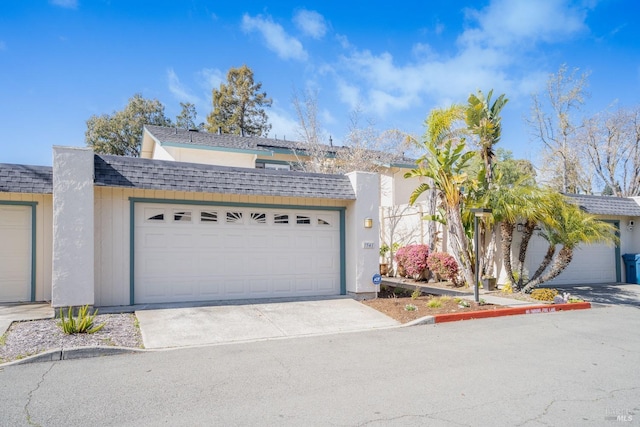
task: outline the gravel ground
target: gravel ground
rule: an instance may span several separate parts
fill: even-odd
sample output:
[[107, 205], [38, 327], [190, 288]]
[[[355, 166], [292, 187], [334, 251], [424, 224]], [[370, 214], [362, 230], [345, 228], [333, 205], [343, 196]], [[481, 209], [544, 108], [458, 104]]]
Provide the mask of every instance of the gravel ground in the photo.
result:
[[4, 336], [0, 338], [0, 363], [12, 361], [53, 349], [66, 349], [76, 347], [107, 346], [114, 346], [138, 348], [143, 348], [142, 337], [134, 314], [128, 313], [124, 314], [110, 314], [96, 315], [93, 325], [98, 325], [104, 322], [105, 326], [99, 331], [92, 334], [78, 334], [68, 335], [64, 334], [58, 325], [59, 319], [54, 319], [14, 322]]

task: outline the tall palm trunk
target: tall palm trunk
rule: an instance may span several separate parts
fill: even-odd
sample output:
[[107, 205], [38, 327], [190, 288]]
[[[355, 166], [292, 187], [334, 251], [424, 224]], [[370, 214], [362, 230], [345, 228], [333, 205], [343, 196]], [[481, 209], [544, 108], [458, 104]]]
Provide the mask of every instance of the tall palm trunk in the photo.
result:
[[515, 286], [516, 284], [512, 268], [511, 256], [511, 252], [513, 236], [513, 232], [515, 227], [515, 223], [504, 221], [500, 223], [501, 236], [502, 240], [502, 245], [503, 265], [509, 281]]
[[544, 257], [540, 265], [534, 274], [530, 278], [529, 282], [537, 279], [545, 270], [552, 260], [556, 250], [556, 245], [550, 244]]
[[469, 254], [469, 245], [467, 237], [462, 226], [461, 214], [459, 205], [446, 207], [450, 234], [452, 238], [451, 240], [454, 246], [452, 254], [459, 266], [466, 283], [471, 286], [475, 283], [473, 268]]
[[521, 289], [523, 287], [525, 266], [526, 254], [528, 247], [529, 242], [532, 236], [535, 229], [536, 223], [530, 220], [527, 220], [524, 227], [522, 239], [520, 243], [518, 258], [519, 265], [517, 289]]
[[497, 233], [495, 227], [490, 227], [490, 238], [489, 243], [486, 249], [486, 252], [484, 256], [484, 274], [490, 277], [494, 277], [494, 269], [495, 255], [497, 244]]
[[554, 261], [550, 269], [547, 273], [528, 283], [521, 291], [525, 293], [529, 293], [540, 284], [551, 280], [558, 276], [568, 265], [571, 261], [573, 256], [573, 248], [563, 246]]

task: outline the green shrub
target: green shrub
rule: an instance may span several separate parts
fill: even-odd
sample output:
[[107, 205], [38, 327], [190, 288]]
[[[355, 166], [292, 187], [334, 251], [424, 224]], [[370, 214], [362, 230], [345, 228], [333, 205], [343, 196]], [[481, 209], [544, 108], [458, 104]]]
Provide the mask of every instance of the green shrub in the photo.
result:
[[538, 289], [534, 289], [531, 293], [531, 297], [537, 300], [544, 301], [553, 301], [555, 296], [558, 295], [558, 291], [556, 289], [546, 288], [542, 288]]
[[433, 298], [427, 302], [427, 307], [432, 308], [440, 308], [442, 305], [442, 301], [438, 298]]
[[403, 308], [407, 311], [416, 311], [417, 309], [416, 305], [408, 304]]
[[421, 296], [421, 288], [418, 286], [416, 286], [416, 289], [412, 292], [411, 297], [414, 300]]
[[60, 321], [58, 324], [65, 334], [87, 333], [90, 334], [94, 333], [102, 329], [106, 323], [94, 326], [94, 320], [99, 310], [94, 310], [93, 314], [89, 314], [89, 306], [85, 305], [79, 309], [77, 318], [73, 318], [73, 308], [69, 307], [67, 314], [67, 316], [65, 316], [62, 308], [60, 308]]

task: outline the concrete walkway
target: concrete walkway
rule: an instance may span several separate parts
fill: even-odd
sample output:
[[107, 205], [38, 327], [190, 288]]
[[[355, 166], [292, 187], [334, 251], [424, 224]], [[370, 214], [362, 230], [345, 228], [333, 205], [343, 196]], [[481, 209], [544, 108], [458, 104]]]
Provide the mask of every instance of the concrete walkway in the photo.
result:
[[319, 335], [368, 330], [398, 326], [399, 322], [367, 306], [349, 298], [336, 299], [280, 302], [265, 302], [242, 305], [226, 305], [139, 310], [135, 312], [139, 322], [145, 348], [150, 349], [196, 346], [221, 343], [253, 341], [286, 337]]
[[54, 317], [54, 312], [49, 303], [20, 303], [8, 304], [0, 304], [0, 336], [2, 336], [8, 329], [13, 321], [35, 320], [44, 319], [50, 319]]

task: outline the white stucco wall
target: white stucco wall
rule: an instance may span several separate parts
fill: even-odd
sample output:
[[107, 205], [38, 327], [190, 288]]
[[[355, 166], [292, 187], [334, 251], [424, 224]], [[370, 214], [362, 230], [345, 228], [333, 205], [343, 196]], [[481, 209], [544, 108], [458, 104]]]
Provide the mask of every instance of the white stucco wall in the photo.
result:
[[53, 151], [53, 240], [52, 273], [52, 306], [57, 307], [94, 305], [94, 213], [93, 177], [94, 167], [94, 155], [92, 149], [54, 146]]
[[23, 202], [36, 202], [36, 232], [35, 255], [36, 259], [35, 282], [36, 286], [35, 293], [35, 301], [51, 301], [52, 261], [52, 223], [53, 219], [52, 208], [53, 200], [51, 194], [11, 193], [0, 193], [0, 200], [4, 201]]
[[[379, 272], [379, 244], [380, 232], [379, 217], [380, 195], [380, 181], [377, 173], [353, 172], [347, 174], [355, 191], [357, 199], [348, 206], [346, 214], [346, 269], [347, 277], [346, 284], [347, 292], [351, 294], [365, 294], [375, 292], [376, 288], [372, 282], [373, 275]], [[365, 218], [373, 218], [373, 228], [364, 228], [364, 222]], [[372, 247], [365, 247], [368, 243]]]

